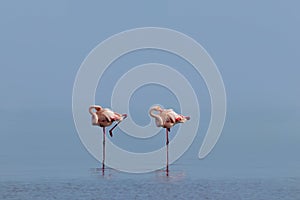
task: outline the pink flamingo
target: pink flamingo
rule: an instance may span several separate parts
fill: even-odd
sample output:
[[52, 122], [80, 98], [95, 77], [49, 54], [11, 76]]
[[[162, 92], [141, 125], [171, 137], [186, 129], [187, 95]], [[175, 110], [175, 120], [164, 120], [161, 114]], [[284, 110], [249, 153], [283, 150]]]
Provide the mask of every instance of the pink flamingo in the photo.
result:
[[178, 114], [171, 109], [163, 109], [159, 106], [154, 106], [150, 108], [149, 113], [151, 117], [155, 118], [155, 122], [157, 127], [161, 127], [166, 128], [166, 136], [167, 156], [167, 162], [166, 167], [167, 177], [168, 175], [169, 170], [168, 163], [168, 149], [169, 139], [168, 134], [170, 131], [171, 127], [179, 123], [183, 123], [190, 119], [190, 117], [188, 116], [184, 116], [180, 114]]
[[[116, 121], [117, 122], [109, 131], [111, 138], [113, 135], [112, 131], [117, 127], [120, 122], [127, 117], [127, 114], [121, 114], [114, 112], [111, 110], [107, 108], [102, 108], [101, 106], [95, 105], [93, 105], [89, 107], [89, 112], [92, 116], [92, 125], [103, 127], [103, 157], [102, 168], [104, 171], [105, 155], [105, 140], [106, 136], [105, 131], [105, 127], [112, 125], [112, 123]], [[93, 112], [94, 109], [97, 112]]]

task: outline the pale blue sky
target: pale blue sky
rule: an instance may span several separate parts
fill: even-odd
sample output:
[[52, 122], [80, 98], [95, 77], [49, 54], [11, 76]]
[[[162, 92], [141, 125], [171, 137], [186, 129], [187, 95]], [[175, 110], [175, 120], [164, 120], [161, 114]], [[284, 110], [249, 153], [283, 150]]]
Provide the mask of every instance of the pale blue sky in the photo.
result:
[[[86, 168], [94, 167], [98, 164], [84, 149], [77, 136], [72, 117], [71, 108], [72, 89], [75, 76], [82, 61], [95, 46], [108, 37], [119, 32], [136, 27], [153, 26], [171, 28], [187, 34], [202, 44], [215, 61], [224, 79], [228, 101], [228, 113], [224, 131], [215, 149], [205, 161], [195, 160], [195, 165], [213, 167], [217, 165], [248, 167], [253, 170], [261, 167], [275, 175], [289, 171], [290, 175], [299, 175], [300, 159], [298, 155], [300, 140], [300, 103], [300, 59], [300, 25], [299, 2], [295, 0], [281, 1], [256, 1], [246, 2], [229, 0], [225, 1], [72, 1], [63, 0], [57, 1], [15, 1], [0, 2], [0, 58], [1, 71], [0, 76], [0, 174], [14, 174], [22, 168], [32, 169], [53, 166], [82, 166]], [[127, 56], [124, 63], [137, 65], [154, 60], [170, 64], [181, 62], [177, 58], [152, 51], [146, 51]], [[202, 131], [200, 129], [198, 139], [185, 156], [189, 159], [195, 159], [210, 115], [204, 114]], [[203, 95], [203, 102], [209, 105], [207, 93]], [[101, 93], [96, 97], [101, 98], [106, 91], [99, 86]], [[137, 101], [141, 101], [143, 95], [136, 92]], [[200, 81], [194, 77], [190, 77], [191, 81]], [[118, 62], [122, 65], [122, 58]], [[200, 91], [197, 96], [202, 96]]]

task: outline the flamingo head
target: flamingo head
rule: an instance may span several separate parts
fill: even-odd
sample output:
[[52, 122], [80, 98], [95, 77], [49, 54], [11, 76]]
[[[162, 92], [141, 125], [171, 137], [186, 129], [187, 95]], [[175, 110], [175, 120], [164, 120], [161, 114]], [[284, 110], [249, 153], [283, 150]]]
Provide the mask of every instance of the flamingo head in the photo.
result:
[[187, 121], [188, 120], [190, 120], [190, 117], [189, 116], [185, 116], [181, 115], [179, 116], [175, 119], [176, 121], [176, 123], [183, 123]]

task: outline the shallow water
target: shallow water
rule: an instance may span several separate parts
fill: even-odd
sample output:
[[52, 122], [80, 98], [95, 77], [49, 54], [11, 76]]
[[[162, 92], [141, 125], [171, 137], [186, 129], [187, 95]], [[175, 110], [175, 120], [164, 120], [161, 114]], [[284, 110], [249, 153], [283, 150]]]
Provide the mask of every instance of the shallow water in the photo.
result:
[[103, 172], [101, 168], [91, 168], [87, 170], [85, 175], [80, 175], [76, 176], [69, 174], [62, 175], [58, 173], [55, 179], [53, 175], [46, 177], [46, 176], [38, 178], [38, 174], [31, 173], [31, 179], [29, 171], [23, 178], [18, 177], [16, 182], [12, 179], [0, 180], [0, 200], [27, 199], [102, 199], [141, 199], [145, 200], [152, 199], [226, 199], [230, 200], [239, 199], [288, 199], [295, 200], [300, 198], [300, 178], [252, 178], [214, 177], [208, 178], [204, 176], [202, 178], [198, 175], [194, 176], [189, 172], [179, 169], [174, 166], [167, 177], [165, 170], [159, 170], [145, 174], [129, 174], [121, 172], [108, 168]]
[[229, 200], [238, 199], [300, 199], [300, 179], [287, 178], [277, 179], [204, 179], [193, 180], [186, 178], [173, 176], [167, 177], [157, 172], [139, 176], [121, 175], [115, 172], [111, 172], [104, 176], [95, 174], [89, 178], [73, 179], [54, 179], [34, 181], [12, 181], [0, 182], [0, 199], [6, 200], [7, 199], [145, 199], [227, 199]]

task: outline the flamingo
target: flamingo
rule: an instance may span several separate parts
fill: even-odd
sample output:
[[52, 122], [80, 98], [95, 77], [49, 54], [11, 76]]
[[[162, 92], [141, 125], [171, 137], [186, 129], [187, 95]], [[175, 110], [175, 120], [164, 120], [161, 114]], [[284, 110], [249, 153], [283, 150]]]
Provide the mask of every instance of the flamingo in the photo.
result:
[[169, 170], [168, 157], [168, 149], [169, 139], [168, 134], [170, 131], [171, 127], [179, 123], [183, 123], [190, 119], [190, 117], [188, 116], [184, 116], [173, 111], [173, 109], [164, 109], [159, 106], [154, 106], [150, 108], [149, 113], [151, 117], [155, 118], [155, 122], [157, 127], [161, 127], [166, 128], [166, 136], [167, 156], [167, 160], [166, 167], [167, 177], [168, 175]]
[[[97, 126], [99, 126], [103, 128], [103, 153], [102, 170], [104, 170], [105, 162], [105, 140], [106, 136], [105, 131], [105, 127], [112, 125], [112, 123], [116, 121], [117, 122], [109, 131], [111, 137], [113, 137], [113, 135], [112, 131], [117, 127], [120, 122], [127, 117], [127, 114], [121, 114], [114, 112], [111, 110], [107, 108], [102, 108], [101, 106], [97, 105], [93, 105], [89, 107], [89, 112], [92, 116], [92, 125]], [[95, 110], [96, 112], [93, 111]]]

